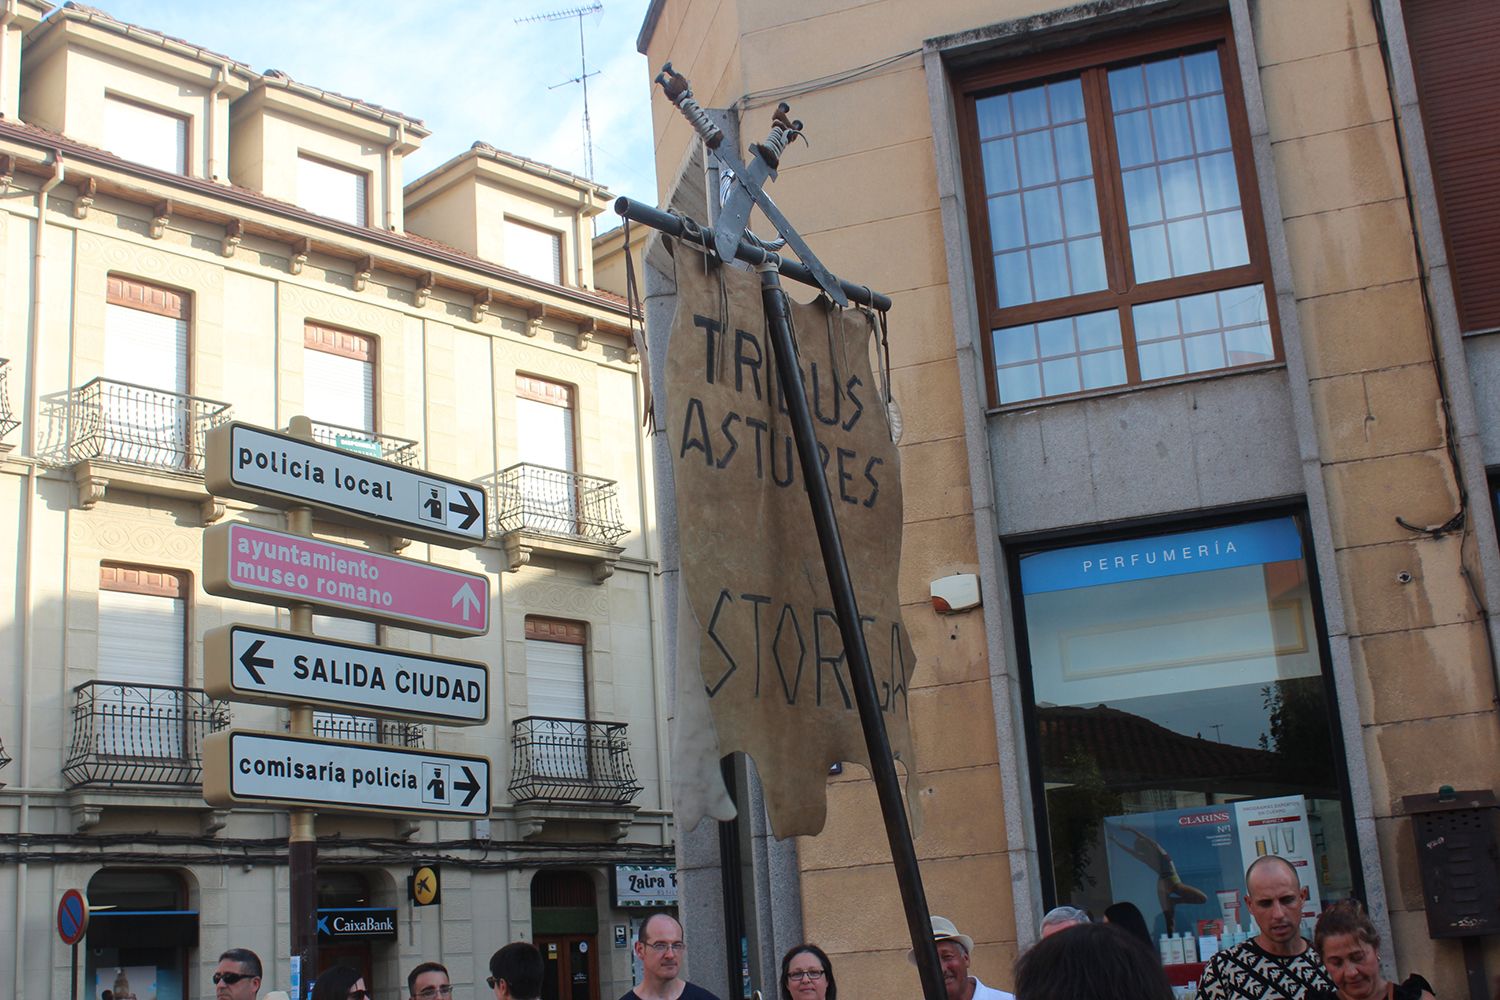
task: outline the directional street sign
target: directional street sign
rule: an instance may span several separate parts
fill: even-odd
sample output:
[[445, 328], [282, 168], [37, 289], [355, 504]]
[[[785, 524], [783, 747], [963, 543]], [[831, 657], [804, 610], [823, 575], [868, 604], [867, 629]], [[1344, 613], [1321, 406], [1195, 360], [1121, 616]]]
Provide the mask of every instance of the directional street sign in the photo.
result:
[[453, 547], [466, 547], [484, 542], [487, 529], [486, 493], [476, 485], [238, 422], [232, 422], [207, 432], [205, 482], [209, 493], [280, 507], [312, 506], [339, 520], [360, 524], [374, 521], [398, 528], [403, 535]]
[[350, 811], [465, 818], [486, 818], [490, 808], [490, 763], [486, 757], [360, 744], [306, 737], [230, 730], [203, 738], [203, 798], [211, 805], [261, 804], [313, 808], [323, 811]]
[[205, 688], [215, 698], [271, 704], [314, 704], [336, 709], [452, 725], [483, 724], [488, 718], [488, 669], [485, 664], [463, 660], [448, 660], [417, 653], [235, 624], [215, 629], [205, 635]]
[[330, 609], [343, 616], [416, 627], [423, 630], [458, 636], [484, 635], [488, 628], [488, 581], [485, 576], [236, 522], [214, 525], [204, 531], [204, 587], [210, 594], [272, 605], [307, 603]]

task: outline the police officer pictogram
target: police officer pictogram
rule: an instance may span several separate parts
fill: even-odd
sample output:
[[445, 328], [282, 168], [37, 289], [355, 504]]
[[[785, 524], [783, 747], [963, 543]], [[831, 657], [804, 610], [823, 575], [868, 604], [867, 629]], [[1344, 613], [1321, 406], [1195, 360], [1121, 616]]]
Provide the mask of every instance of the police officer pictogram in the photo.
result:
[[445, 486], [424, 480], [419, 480], [419, 516], [424, 520], [439, 524], [445, 524], [447, 515], [447, 490]]
[[422, 769], [422, 799], [424, 803], [435, 804], [445, 804], [449, 802], [451, 785], [450, 774], [451, 767], [446, 763], [424, 762]]

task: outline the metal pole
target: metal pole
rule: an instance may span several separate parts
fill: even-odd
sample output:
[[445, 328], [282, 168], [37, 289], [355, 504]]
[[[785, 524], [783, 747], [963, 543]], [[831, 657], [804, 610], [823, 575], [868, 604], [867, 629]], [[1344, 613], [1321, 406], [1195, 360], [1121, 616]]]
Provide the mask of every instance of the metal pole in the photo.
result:
[[931, 929], [930, 916], [887, 733], [873, 679], [867, 646], [860, 626], [856, 598], [829, 490], [819, 459], [814, 428], [792, 338], [788, 299], [780, 283], [776, 260], [760, 263], [756, 268], [761, 277], [763, 304], [773, 346], [777, 376], [787, 407], [849, 669], [867, 749], [923, 989], [925, 1000], [945, 1000], [946, 994]]
[[[317, 904], [317, 854], [315, 812], [307, 809], [291, 809], [289, 813], [288, 859], [290, 872], [289, 899], [292, 955], [300, 957], [299, 991], [306, 993], [304, 984], [315, 979], [318, 973]], [[312, 536], [312, 510], [307, 507], [295, 507], [286, 512], [287, 532], [308, 537]], [[313, 736], [313, 709], [306, 705], [294, 705], [290, 713], [290, 733], [294, 736]], [[312, 635], [312, 607], [306, 604], [294, 604], [289, 607], [292, 633]], [[289, 422], [290, 434], [306, 440], [312, 440], [311, 421], [305, 416], [293, 416]]]
[[78, 973], [79, 943], [75, 941], [71, 947], [71, 963], [72, 973], [70, 983], [70, 990], [71, 1000], [78, 1000], [79, 993], [78, 982]]

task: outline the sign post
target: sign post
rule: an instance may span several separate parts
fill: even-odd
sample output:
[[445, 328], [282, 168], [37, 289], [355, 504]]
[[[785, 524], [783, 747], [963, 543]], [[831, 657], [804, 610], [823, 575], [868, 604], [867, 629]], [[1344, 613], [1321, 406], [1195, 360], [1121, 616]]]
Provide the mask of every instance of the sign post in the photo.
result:
[[70, 995], [72, 1000], [78, 1000], [78, 967], [79, 945], [85, 937], [88, 929], [90, 912], [88, 901], [79, 889], [69, 889], [60, 898], [57, 914], [57, 927], [61, 940], [71, 948], [71, 962]]
[[[205, 479], [209, 492], [285, 509], [285, 532], [240, 523], [217, 525], [204, 532], [204, 588], [215, 595], [289, 608], [290, 628], [286, 631], [231, 624], [206, 635], [206, 685], [220, 698], [290, 706], [289, 733], [219, 732], [204, 739], [204, 799], [217, 806], [252, 803], [288, 809], [293, 998], [300, 997], [302, 978], [316, 979], [320, 920], [316, 892], [316, 808], [322, 804], [346, 811], [483, 819], [490, 809], [490, 761], [484, 757], [319, 739], [314, 734], [314, 706], [450, 725], [479, 725], [488, 720], [488, 667], [479, 663], [324, 639], [312, 633], [313, 610], [453, 636], [479, 636], [488, 632], [489, 582], [484, 576], [313, 538], [313, 514], [456, 548], [482, 543], [488, 527], [487, 497], [481, 487], [313, 442], [309, 418], [296, 416], [287, 434], [236, 422], [208, 433]], [[368, 916], [339, 926], [367, 929], [380, 921]]]

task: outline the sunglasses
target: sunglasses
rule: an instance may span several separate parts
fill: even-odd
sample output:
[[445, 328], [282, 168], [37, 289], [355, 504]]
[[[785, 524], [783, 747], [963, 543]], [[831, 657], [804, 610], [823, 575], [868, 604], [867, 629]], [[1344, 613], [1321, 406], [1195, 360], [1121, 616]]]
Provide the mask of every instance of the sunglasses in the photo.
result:
[[351, 990], [347, 995], [347, 1000], [370, 1000], [371, 994], [365, 990]]
[[212, 982], [216, 985], [221, 983], [232, 986], [243, 980], [248, 979], [259, 978], [248, 974], [228, 972], [215, 972], [212, 976]]

